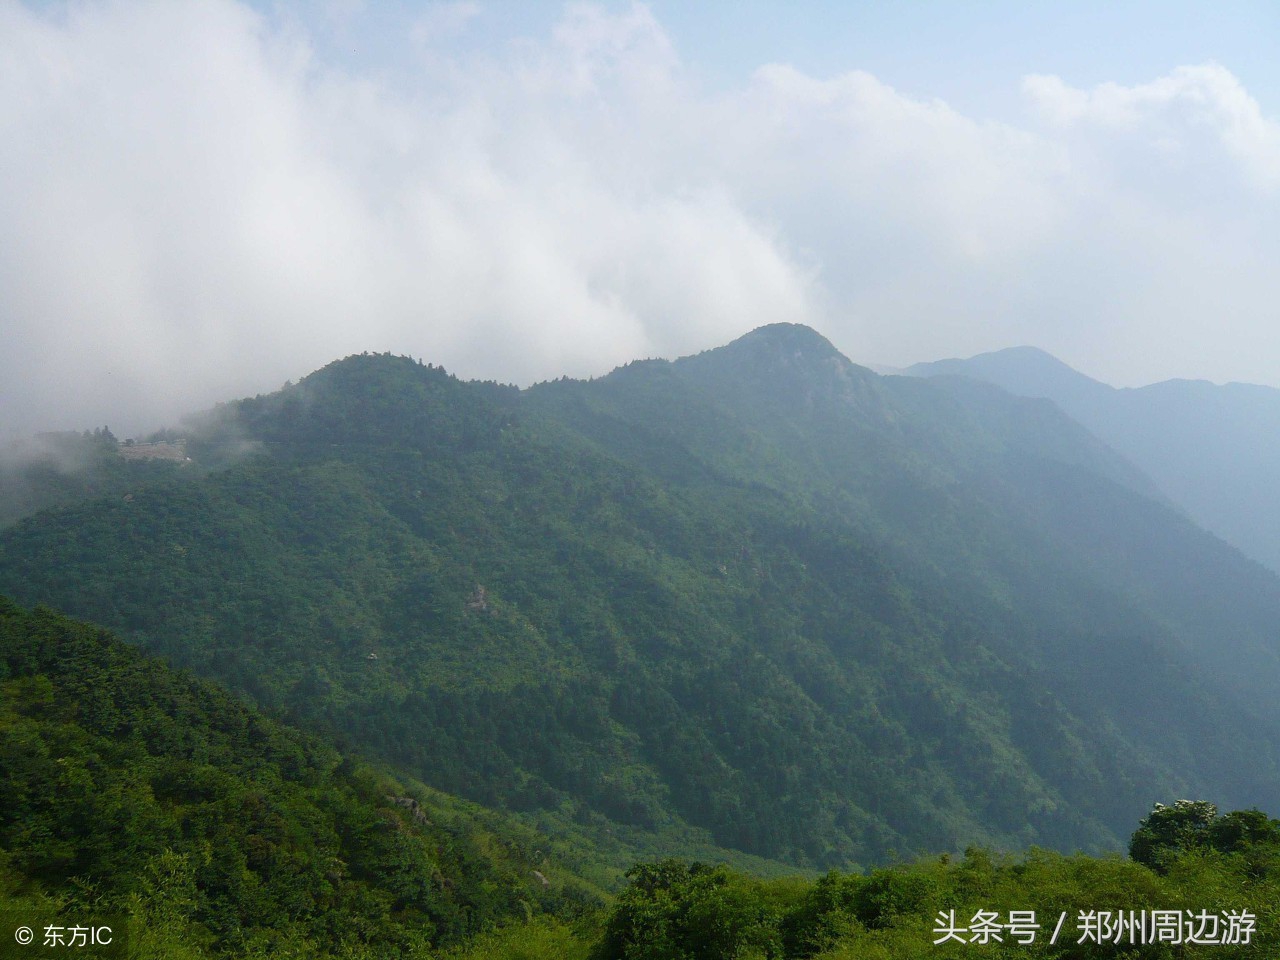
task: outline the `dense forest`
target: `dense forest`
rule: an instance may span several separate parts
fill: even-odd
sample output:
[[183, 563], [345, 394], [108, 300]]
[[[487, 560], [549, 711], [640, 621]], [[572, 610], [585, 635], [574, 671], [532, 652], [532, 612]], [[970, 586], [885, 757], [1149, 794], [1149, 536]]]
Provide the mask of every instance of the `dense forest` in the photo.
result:
[[1016, 858], [979, 849], [866, 871], [767, 877], [726, 866], [667, 859], [636, 864], [615, 896], [585, 881], [548, 850], [550, 841], [511, 821], [371, 768], [243, 706], [217, 687], [175, 672], [102, 631], [45, 610], [25, 611], [0, 598], [0, 686], [0, 915], [51, 928], [96, 917], [115, 926], [128, 957], [222, 956], [528, 958], [703, 960], [981, 955], [1067, 957], [1124, 956], [1271, 956], [1280, 929], [1280, 823], [1255, 810], [1219, 815], [1211, 803], [1184, 801], [1155, 808], [1130, 838], [1131, 859], [1067, 856], [1036, 849]]
[[105, 633], [46, 610], [26, 612], [0, 597], [0, 888], [8, 915], [73, 916], [89, 911], [127, 917], [135, 948], [145, 955], [203, 955], [205, 948], [232, 956], [277, 956], [288, 951], [388, 956], [458, 941], [502, 921], [551, 911], [570, 918], [603, 903], [598, 892], [547, 859], [544, 840], [526, 828], [370, 767], [250, 710], [219, 688], [176, 672]]
[[394, 356], [352, 356], [279, 393], [222, 406], [190, 426], [190, 468], [29, 516], [0, 533], [0, 590], [107, 625], [131, 641], [223, 683], [278, 716], [450, 793], [519, 813], [543, 830], [579, 831], [653, 852], [720, 848], [821, 869], [982, 843], [1114, 850], [1153, 801], [1170, 796], [1215, 796], [1231, 807], [1280, 801], [1280, 718], [1266, 692], [1280, 675], [1270, 627], [1280, 616], [1280, 581], [1193, 526], [1154, 496], [1143, 477], [1047, 403], [874, 375], [851, 364], [811, 330], [781, 326], [685, 361], [636, 363], [596, 382], [561, 381], [526, 390], [457, 380], [437, 368]]
[[0, 446], [0, 528], [41, 510], [103, 496], [124, 496], [138, 485], [174, 476], [191, 464], [186, 461], [151, 459], [130, 459], [122, 455], [120, 442], [107, 426], [81, 432], [48, 433], [33, 439]]
[[[1088, 943], [932, 943], [939, 911], [968, 922], [982, 911], [1176, 910], [1252, 912], [1255, 942], [1193, 946], [1224, 957], [1271, 940], [1273, 822], [1249, 808], [1280, 809], [1280, 717], [1270, 693], [1280, 681], [1280, 579], [1193, 525], [1142, 474], [1051, 405], [967, 381], [879, 377], [850, 363], [811, 329], [777, 324], [693, 358], [633, 363], [597, 381], [555, 381], [527, 389], [460, 381], [435, 366], [391, 355], [350, 356], [276, 393], [222, 405], [162, 437], [185, 442], [181, 462], [119, 459], [108, 431], [58, 440], [64, 457], [11, 468], [0, 538], [0, 592], [103, 625], [127, 643], [49, 612], [5, 604], [3, 871], [8, 898], [50, 910], [97, 902], [137, 917], [139, 943], [166, 943], [151, 911], [171, 910], [174, 949], [233, 954], [277, 952], [287, 938], [313, 953], [500, 956], [703, 957], [911, 956], [965, 950], [1053, 956], [1111, 955]], [[1210, 797], [1234, 815], [1200, 804], [1157, 807], [1178, 797]], [[1133, 955], [1171, 956], [1168, 942]]]

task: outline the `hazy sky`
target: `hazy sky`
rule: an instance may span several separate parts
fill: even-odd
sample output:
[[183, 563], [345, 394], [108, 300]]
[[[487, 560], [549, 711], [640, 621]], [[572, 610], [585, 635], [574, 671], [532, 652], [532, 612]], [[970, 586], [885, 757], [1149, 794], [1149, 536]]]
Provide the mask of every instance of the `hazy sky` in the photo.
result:
[[1280, 384], [1280, 8], [1276, 3], [599, 3], [146, 2], [0, 3], [0, 436], [110, 424], [120, 436], [155, 427], [217, 400], [271, 390], [349, 352], [390, 350], [441, 363], [461, 376], [517, 382], [600, 374], [634, 357], [680, 355], [721, 344], [765, 322], [809, 322], [854, 360], [896, 365], [1034, 343], [1094, 377], [1124, 386], [1181, 376]]

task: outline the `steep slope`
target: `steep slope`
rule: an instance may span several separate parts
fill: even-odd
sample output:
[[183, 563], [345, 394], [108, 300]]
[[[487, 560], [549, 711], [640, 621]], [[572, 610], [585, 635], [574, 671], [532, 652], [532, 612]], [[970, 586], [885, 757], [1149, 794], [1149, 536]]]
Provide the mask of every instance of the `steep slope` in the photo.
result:
[[[1274, 624], [1280, 616], [1276, 578], [1168, 509], [1150, 480], [1046, 401], [1013, 401], [1000, 390], [955, 377], [928, 381], [876, 376], [848, 362], [814, 331], [782, 325], [758, 330], [726, 348], [676, 362], [634, 365], [601, 382], [577, 387], [558, 383], [531, 391], [535, 400], [552, 393], [579, 394], [574, 403], [558, 402], [558, 413], [625, 456], [630, 447], [636, 465], [664, 462], [664, 445], [678, 447], [681, 458], [782, 491], [820, 512], [834, 512], [871, 542], [892, 550], [895, 570], [917, 570], [997, 601], [1022, 583], [1015, 610], [1036, 612], [1036, 622], [1069, 623], [1070, 594], [1084, 590], [1117, 598], [1160, 632], [1165, 646], [1265, 714], [1280, 675]], [[644, 449], [634, 445], [657, 423], [665, 433]], [[938, 592], [935, 584], [919, 591], [926, 600]], [[714, 411], [714, 419], [698, 420], [700, 410]]]
[[221, 689], [179, 674], [103, 632], [45, 610], [26, 612], [0, 596], [0, 902], [59, 904], [73, 918], [91, 909], [127, 915], [139, 955], [225, 953], [229, 955], [326, 955], [340, 947], [366, 956], [400, 956], [402, 950], [456, 942], [503, 919], [524, 919], [532, 911], [570, 913], [594, 901], [590, 889], [534, 852], [547, 841], [525, 829], [418, 786], [409, 788], [241, 705]]
[[1049, 399], [1148, 474], [1166, 495], [1198, 523], [1274, 571], [1280, 571], [1280, 511], [1275, 509], [1275, 491], [1280, 487], [1280, 389], [1237, 383], [1217, 385], [1205, 381], [1173, 380], [1138, 388], [1116, 389], [1081, 375], [1042, 351], [1023, 347], [957, 360], [918, 364], [904, 371], [913, 376], [959, 375], [985, 381], [1015, 394]]
[[[32, 517], [0, 536], [0, 588], [91, 617], [245, 692], [296, 721], [394, 763], [434, 786], [605, 836], [621, 833], [670, 852], [709, 842], [804, 864], [827, 865], [972, 844], [1114, 847], [1156, 798], [1202, 794], [1235, 806], [1279, 806], [1277, 711], [1252, 690], [1280, 675], [1265, 636], [1234, 637], [1226, 606], [1253, 623], [1280, 611], [1280, 582], [1264, 574], [1245, 596], [1218, 600], [1206, 584], [1235, 577], [1242, 560], [1150, 497], [1149, 481], [1048, 403], [1016, 400], [993, 389], [878, 376], [851, 364], [812, 330], [771, 326], [697, 358], [631, 364], [596, 382], [561, 381], [525, 390], [459, 382], [439, 370], [394, 357], [349, 357], [281, 393], [222, 407], [189, 443], [211, 453], [251, 439], [261, 450], [228, 469]], [[1159, 553], [1168, 569], [1205, 576], [1202, 604], [1167, 595], [1179, 581], [1150, 573]]]

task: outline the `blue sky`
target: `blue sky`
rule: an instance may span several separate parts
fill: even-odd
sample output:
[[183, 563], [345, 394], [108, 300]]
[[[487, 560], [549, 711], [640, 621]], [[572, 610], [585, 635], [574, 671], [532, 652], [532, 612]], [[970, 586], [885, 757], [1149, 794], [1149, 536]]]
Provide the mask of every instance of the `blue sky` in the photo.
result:
[[488, 3], [238, 1], [154, 2], [0, 3], [0, 322], [0, 432], [113, 424], [134, 432], [227, 397], [269, 390], [345, 353], [387, 349], [442, 363], [462, 376], [518, 382], [599, 374], [638, 356], [677, 356], [721, 344], [764, 322], [808, 322], [856, 361], [895, 365], [1032, 343], [1102, 380], [1124, 386], [1183, 376], [1280, 384], [1280, 270], [1279, 5], [1256, 3]]
[[1248, 85], [1274, 82], [1277, 73], [1274, 43], [1280, 23], [1280, 6], [1271, 3], [979, 2], [801, 3], [794, 6], [765, 2], [693, 4], [655, 3], [653, 8], [684, 50], [704, 52], [714, 74], [739, 80], [760, 64], [774, 60], [788, 62], [818, 76], [862, 69], [915, 96], [940, 96], [966, 112], [1000, 116], [1017, 107], [1015, 92], [1020, 78], [1027, 73], [1056, 73], [1083, 87], [1109, 81], [1126, 85], [1146, 81], [1177, 65], [1215, 60], [1225, 63]]
[[[655, 0], [647, 4], [693, 72], [710, 88], [742, 85], [761, 64], [785, 62], [818, 77], [862, 69], [913, 96], [942, 98], [969, 114], [1009, 118], [1020, 110], [1018, 83], [1028, 73], [1055, 73], [1082, 87], [1108, 82], [1134, 85], [1160, 75], [1175, 66], [1213, 61], [1224, 64], [1251, 90], [1275, 90], [1280, 76], [1275, 45], [1280, 36], [1280, 4], [1261, 2], [960, 2], [840, 2], [833, 0], [785, 3], [765, 0]], [[430, 4], [407, 2], [304, 4], [281, 0], [262, 0], [254, 5], [264, 13], [298, 18], [326, 45], [326, 55], [360, 68], [377, 67], [410, 55], [405, 35]], [[497, 55], [512, 40], [542, 37], [552, 30], [568, 4], [541, 0], [476, 3], [477, 13], [453, 39], [458, 47], [482, 47]], [[626, 11], [631, 3], [600, 3], [605, 10]]]

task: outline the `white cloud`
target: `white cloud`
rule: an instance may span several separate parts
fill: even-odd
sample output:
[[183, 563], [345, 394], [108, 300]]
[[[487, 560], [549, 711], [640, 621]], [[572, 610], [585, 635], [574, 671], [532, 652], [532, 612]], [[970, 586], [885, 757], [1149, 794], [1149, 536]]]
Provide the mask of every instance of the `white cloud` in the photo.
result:
[[[637, 355], [707, 347], [755, 323], [808, 317], [809, 279], [763, 229], [712, 187], [674, 194], [654, 189], [633, 153], [632, 108], [673, 65], [669, 41], [641, 7], [614, 19], [586, 7], [572, 10], [547, 47], [500, 69], [482, 66], [419, 93], [323, 67], [304, 44], [234, 4], [148, 5], [76, 6], [59, 18], [3, 7], [0, 157], [9, 184], [0, 200], [0, 268], [6, 340], [0, 396], [14, 430], [166, 415], [240, 391], [266, 389], [346, 352], [388, 348], [422, 355], [471, 375], [526, 381], [568, 373], [597, 373]], [[475, 12], [465, 5], [435, 11], [455, 28]]]
[[[346, 352], [391, 349], [442, 362], [463, 375], [521, 381], [598, 372], [637, 356], [690, 353], [777, 319], [814, 323], [855, 358], [900, 362], [1034, 341], [1093, 372], [1127, 380], [1195, 373], [1265, 379], [1280, 359], [1270, 338], [1280, 141], [1276, 124], [1223, 66], [1182, 67], [1145, 85], [1077, 90], [1055, 77], [1029, 77], [1023, 86], [1032, 112], [1024, 125], [974, 120], [941, 101], [904, 94], [863, 71], [816, 79], [784, 65], [763, 66], [743, 89], [712, 95], [701, 90], [660, 25], [642, 5], [614, 13], [573, 5], [550, 35], [493, 52], [450, 52], [450, 37], [500, 15], [470, 3], [434, 5], [402, 41], [420, 73], [362, 73], [324, 61], [297, 23], [279, 24], [226, 0], [191, 5], [117, 2], [36, 11], [0, 3], [0, 405], [8, 432], [103, 423], [135, 430], [234, 394], [270, 389]], [[332, 8], [355, 30], [364, 5], [345, 3]]]
[[1155, 163], [1187, 165], [1189, 156], [1206, 160], [1213, 150], [1220, 150], [1256, 188], [1270, 191], [1280, 188], [1280, 125], [1264, 116], [1258, 103], [1228, 70], [1217, 64], [1180, 67], [1150, 83], [1127, 87], [1108, 82], [1090, 91], [1072, 89], [1056, 76], [1033, 75], [1024, 79], [1024, 90], [1034, 107], [1064, 135], [1084, 129], [1136, 146], [1147, 147]]

